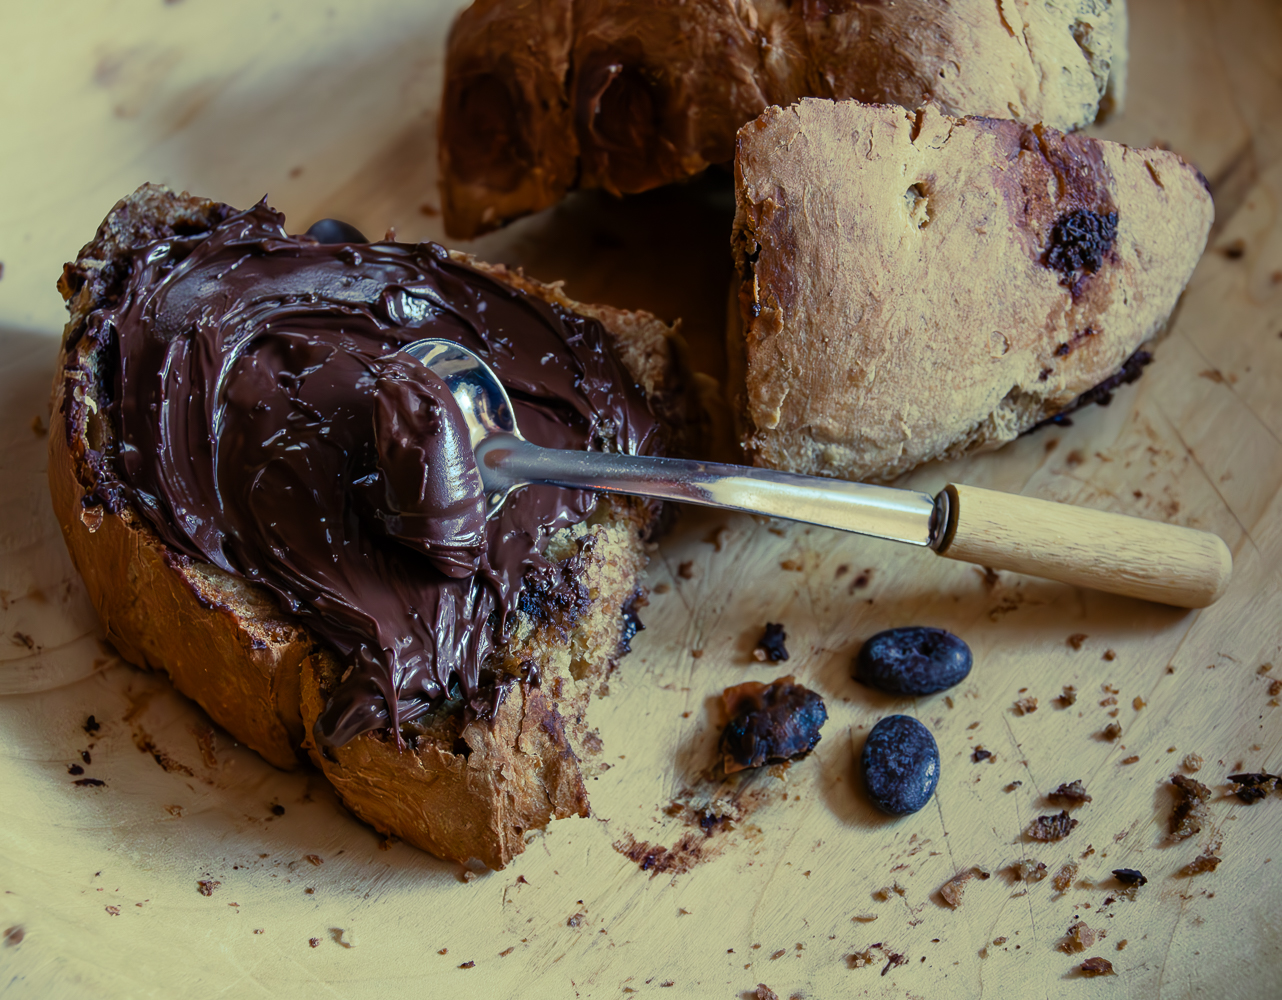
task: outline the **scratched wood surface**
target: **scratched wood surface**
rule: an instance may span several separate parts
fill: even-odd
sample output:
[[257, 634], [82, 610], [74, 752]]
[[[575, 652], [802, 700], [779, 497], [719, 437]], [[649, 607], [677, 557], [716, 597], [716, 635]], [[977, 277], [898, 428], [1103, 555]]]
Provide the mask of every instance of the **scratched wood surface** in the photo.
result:
[[[1269, 687], [1282, 671], [1282, 5], [1264, 0], [1132, 0], [1130, 106], [1103, 134], [1137, 144], [1168, 143], [1212, 178], [1218, 217], [1211, 243], [1149, 372], [1112, 402], [992, 455], [918, 471], [909, 483], [934, 490], [950, 479], [1209, 528], [1229, 541], [1237, 567], [1230, 593], [1212, 609], [1192, 614], [950, 563], [918, 551], [791, 526], [689, 511], [653, 556], [645, 630], [591, 712], [601, 736], [590, 819], [556, 822], [505, 872], [475, 875], [379, 837], [344, 813], [316, 775], [278, 773], [218, 732], [164, 681], [119, 663], [105, 647], [48, 509], [44, 481], [46, 393], [63, 312], [53, 281], [116, 200], [147, 179], [244, 205], [267, 194], [299, 230], [325, 215], [410, 239], [442, 237], [434, 183], [434, 128], [444, 31], [457, 4], [121, 0], [107, 5], [6, 5], [0, 16], [0, 361], [0, 996], [748, 996], [762, 982], [782, 997], [1265, 997], [1282, 995], [1282, 799], [1242, 806], [1223, 781], [1235, 769], [1282, 769], [1282, 712]], [[477, 254], [567, 281], [574, 296], [683, 317], [697, 365], [720, 369], [731, 201], [724, 176], [622, 202], [587, 195], [472, 245]], [[824, 695], [831, 714], [816, 754], [790, 767], [721, 786], [709, 778], [722, 687], [781, 673], [749, 655], [766, 620], [786, 624], [791, 671]], [[862, 690], [849, 679], [851, 656], [872, 631], [915, 622], [949, 627], [971, 643], [977, 664], [968, 682], [946, 695], [903, 701]], [[934, 803], [909, 819], [880, 817], [861, 794], [853, 761], [868, 727], [892, 711], [916, 714], [938, 737], [944, 771]], [[1173, 799], [1165, 782], [1189, 753], [1206, 758], [1198, 777], [1215, 791], [1203, 834], [1172, 846], [1165, 837]], [[1092, 796], [1067, 840], [1043, 846], [1021, 835], [1057, 784], [1082, 778]], [[1024, 857], [1081, 867], [1070, 889], [1015, 882], [1007, 866]], [[969, 884], [959, 909], [943, 906], [938, 887], [972, 865], [992, 874]], [[1107, 936], [1081, 955], [1056, 950], [1075, 918]], [[1215, 873], [1181, 878], [1179, 869], [1214, 844], [1223, 862]], [[1109, 874], [1120, 866], [1141, 869], [1149, 882], [1128, 900]], [[1073, 969], [1090, 954], [1110, 959], [1116, 975], [1084, 980]], [[74, 786], [71, 765], [103, 786]], [[1056, 704], [1065, 684], [1077, 688], [1075, 705]]]

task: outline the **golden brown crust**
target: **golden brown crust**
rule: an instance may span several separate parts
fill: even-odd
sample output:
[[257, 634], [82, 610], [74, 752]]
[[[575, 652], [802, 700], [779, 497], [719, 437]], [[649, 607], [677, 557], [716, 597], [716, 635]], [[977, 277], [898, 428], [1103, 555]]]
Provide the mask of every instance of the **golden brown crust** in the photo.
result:
[[931, 100], [949, 113], [991, 115], [1072, 130], [1094, 122], [1106, 93], [1110, 107], [1119, 103], [1125, 40], [1122, 0], [909, 0], [884, 5], [852, 0], [478, 0], [461, 14], [449, 37], [440, 123], [440, 172], [446, 230], [454, 237], [471, 237], [554, 203], [576, 186], [634, 193], [688, 177], [732, 157], [735, 131], [770, 105], [787, 105], [807, 96], [895, 103], [912, 108]]
[[[536, 592], [504, 651], [504, 668], [515, 674], [524, 664], [538, 664], [539, 684], [514, 683], [494, 722], [464, 721], [457, 712], [407, 727], [423, 731], [414, 749], [399, 750], [386, 732], [366, 733], [339, 748], [322, 750], [309, 738], [307, 750], [351, 810], [375, 828], [443, 857], [464, 861], [474, 858], [493, 868], [501, 868], [524, 849], [524, 836], [555, 818], [588, 815], [588, 800], [581, 769], [586, 729], [583, 717], [591, 691], [620, 648], [623, 605], [635, 595], [636, 579], [647, 561], [641, 536], [648, 520], [632, 502], [613, 503], [604, 518], [580, 531], [562, 534], [555, 544], [577, 564], [558, 584], [556, 598], [542, 605]], [[303, 708], [309, 734], [325, 705], [327, 692], [336, 681], [334, 660], [317, 658], [303, 674]]]
[[49, 477], [53, 506], [71, 555], [110, 640], [124, 659], [141, 667], [166, 670], [178, 690], [202, 704], [212, 719], [279, 768], [297, 766], [297, 750], [303, 734], [299, 698], [299, 674], [312, 646], [311, 639], [233, 581], [203, 574], [200, 568], [175, 559], [153, 531], [128, 508], [115, 515], [98, 506], [83, 506], [84, 492], [73, 469], [66, 422], [61, 410], [62, 380], [56, 386], [49, 442]]
[[[107, 632], [123, 657], [141, 667], [166, 670], [179, 690], [202, 705], [216, 722], [278, 767], [296, 767], [303, 743], [352, 809], [380, 829], [446, 858], [501, 867], [524, 849], [524, 836], [554, 817], [587, 814], [579, 760], [584, 730], [582, 714], [594, 681], [618, 655], [624, 604], [635, 596], [653, 510], [637, 500], [602, 503], [589, 521], [556, 533], [547, 552], [563, 569], [553, 595], [530, 590], [498, 667], [514, 674], [531, 661], [543, 674], [543, 687], [516, 684], [492, 725], [447, 717], [436, 730], [424, 729], [415, 748], [403, 752], [382, 735], [366, 734], [323, 760], [306, 736], [324, 705], [324, 692], [334, 679], [335, 659], [304, 627], [283, 617], [267, 591], [172, 552], [129, 506], [87, 502], [96, 481], [94, 464], [112, 440], [99, 364], [104, 348], [85, 332], [91, 311], [108, 301], [121, 275], [119, 261], [130, 248], [177, 231], [200, 231], [226, 215], [226, 207], [147, 184], [117, 205], [60, 283], [71, 314], [55, 379], [49, 474], [52, 501], [72, 556]], [[599, 318], [621, 344], [624, 363], [641, 384], [666, 392], [678, 365], [671, 329], [650, 315], [576, 304], [559, 290], [503, 268], [476, 264], [491, 275], [569, 309]]]
[[[736, 160], [737, 207], [733, 243], [741, 283], [730, 335], [743, 443], [757, 464], [852, 479], [890, 479], [926, 461], [1002, 445], [1115, 373], [1139, 345], [1160, 331], [1201, 254], [1214, 211], [1202, 177], [1173, 153], [1123, 146], [990, 119], [953, 119], [930, 107], [913, 115], [898, 107], [806, 100], [789, 109], [772, 108], [741, 131]], [[1098, 245], [1097, 269], [1071, 267], [1051, 254], [1064, 220], [1081, 211], [1116, 223], [1116, 236]]]

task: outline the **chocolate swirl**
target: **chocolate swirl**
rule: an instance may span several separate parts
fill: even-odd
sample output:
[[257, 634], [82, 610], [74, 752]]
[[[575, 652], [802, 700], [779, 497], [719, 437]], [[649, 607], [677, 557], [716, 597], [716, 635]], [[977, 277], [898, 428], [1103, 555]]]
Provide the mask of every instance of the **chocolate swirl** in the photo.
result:
[[524, 436], [541, 446], [651, 452], [658, 447], [657, 425], [642, 392], [617, 358], [600, 323], [534, 298], [455, 260], [436, 244], [326, 244], [285, 234], [282, 216], [262, 204], [203, 232], [160, 240], [136, 250], [120, 302], [90, 319], [95, 334], [114, 343], [115, 482], [100, 482], [100, 490], [122, 492], [171, 548], [265, 587], [332, 647], [347, 668], [316, 728], [321, 744], [339, 745], [370, 729], [399, 726], [453, 696], [481, 705], [489, 661], [514, 618], [523, 577], [551, 566], [541, 553], [549, 533], [587, 517], [596, 502], [590, 493], [542, 486], [524, 488], [488, 521], [462, 418], [442, 382], [398, 348], [423, 337], [450, 338], [482, 356], [504, 381]]

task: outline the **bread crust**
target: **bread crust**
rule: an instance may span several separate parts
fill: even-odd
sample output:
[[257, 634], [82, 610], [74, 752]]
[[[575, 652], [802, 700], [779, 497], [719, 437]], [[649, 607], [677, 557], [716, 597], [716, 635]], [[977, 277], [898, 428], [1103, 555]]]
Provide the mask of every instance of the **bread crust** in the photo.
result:
[[[1172, 152], [1145, 150], [989, 119], [955, 119], [930, 106], [916, 114], [885, 105], [806, 100], [791, 108], [772, 108], [740, 131], [736, 162], [736, 218], [732, 240], [739, 279], [738, 308], [731, 311], [730, 349], [742, 444], [758, 465], [857, 480], [888, 480], [926, 461], [1001, 446], [1037, 423], [1068, 408], [1077, 397], [1116, 373], [1141, 344], [1160, 333], [1204, 247], [1214, 211], [1204, 178]], [[1075, 216], [1116, 233], [1112, 238], [1054, 249]], [[1073, 252], [1097, 259], [1073, 267]]]
[[[638, 500], [603, 502], [588, 521], [559, 531], [548, 543], [561, 575], [556, 587], [567, 607], [530, 586], [499, 666], [514, 674], [535, 663], [542, 683], [517, 682], [490, 724], [443, 710], [412, 746], [401, 749], [385, 733], [368, 733], [322, 757], [309, 735], [339, 668], [334, 656], [305, 626], [283, 615], [268, 591], [171, 550], [126, 502], [102, 502], [95, 472], [115, 433], [107, 417], [104, 350], [87, 321], [94, 310], [112, 301], [124, 273], [122, 262], [130, 249], [177, 232], [203, 232], [231, 212], [226, 206], [149, 184], [119, 203], [59, 282], [70, 311], [54, 382], [48, 470], [52, 503], [72, 557], [111, 640], [125, 660], [144, 668], [166, 671], [179, 691], [201, 704], [214, 721], [277, 767], [294, 768], [311, 756], [352, 810], [381, 830], [445, 858], [502, 867], [525, 848], [524, 836], [556, 817], [588, 814], [580, 764], [586, 730], [581, 717], [593, 683], [619, 656], [624, 604], [635, 599], [656, 509]], [[626, 368], [674, 413], [688, 404], [673, 329], [648, 314], [580, 305], [564, 295], [559, 285], [542, 285], [517, 272], [465, 259], [492, 276], [568, 309], [598, 318], [616, 339]]]
[[896, 103], [912, 109], [930, 100], [949, 113], [988, 115], [1076, 130], [1097, 120], [1103, 98], [1108, 109], [1119, 105], [1125, 56], [1125, 8], [1122, 0], [905, 0], [890, 4], [826, 0], [476, 0], [456, 21], [448, 42], [439, 139], [440, 173], [445, 225], [452, 237], [468, 238], [553, 204], [576, 186], [629, 194], [686, 178], [732, 158], [735, 131], [771, 105], [787, 105], [807, 96]]
[[578, 533], [564, 532], [553, 543], [579, 565], [555, 584], [576, 597], [568, 602], [561, 597], [537, 611], [524, 613], [503, 651], [505, 669], [515, 674], [523, 664], [537, 663], [540, 682], [514, 684], [492, 722], [467, 720], [455, 713], [426, 720], [416, 746], [400, 750], [387, 731], [368, 732], [340, 747], [322, 750], [310, 736], [337, 678], [338, 666], [331, 657], [313, 659], [303, 670], [303, 704], [308, 752], [351, 810], [375, 828], [435, 854], [464, 861], [474, 857], [492, 868], [501, 868], [524, 849], [527, 833], [545, 826], [550, 819], [590, 814], [582, 767], [588, 733], [584, 714], [593, 687], [619, 654], [623, 605], [636, 595], [636, 581], [647, 560], [642, 535], [649, 521], [634, 503], [604, 501], [611, 509], [603, 520]]

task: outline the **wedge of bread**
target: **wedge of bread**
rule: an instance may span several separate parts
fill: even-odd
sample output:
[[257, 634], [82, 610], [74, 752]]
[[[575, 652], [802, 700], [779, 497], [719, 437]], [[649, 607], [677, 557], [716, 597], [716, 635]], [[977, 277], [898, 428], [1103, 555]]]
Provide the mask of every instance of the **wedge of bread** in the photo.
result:
[[1141, 345], [1161, 331], [1204, 248], [1214, 212], [1204, 177], [1172, 152], [1136, 149], [1009, 121], [949, 117], [932, 106], [914, 113], [890, 106], [808, 99], [788, 109], [772, 108], [740, 131], [736, 156], [736, 216], [732, 241], [738, 276], [738, 308], [730, 309], [731, 380], [743, 446], [758, 465], [857, 480], [888, 480], [924, 462], [998, 447], [1118, 374]]
[[[556, 578], [525, 581], [517, 623], [492, 665], [524, 679], [513, 685], [492, 721], [475, 720], [449, 701], [416, 722], [404, 750], [385, 732], [373, 730], [322, 754], [309, 736], [341, 667], [331, 650], [257, 585], [173, 551], [127, 502], [103, 502], [96, 488], [103, 465], [112, 461], [116, 433], [111, 417], [112, 333], [90, 322], [96, 310], [115, 302], [124, 284], [130, 251], [176, 234], [190, 236], [208, 231], [233, 212], [224, 205], [147, 184], [117, 205], [59, 282], [70, 312], [54, 387], [49, 473], [52, 502], [72, 556], [110, 639], [125, 659], [141, 667], [164, 671], [224, 729], [280, 768], [303, 766], [310, 756], [353, 811], [377, 828], [444, 858], [501, 868], [524, 849], [526, 837], [553, 818], [588, 814], [583, 772], [591, 742], [583, 711], [595, 685], [629, 647], [647, 544], [658, 511], [640, 500], [602, 500], [588, 520], [556, 532], [547, 543]], [[656, 411], [675, 423], [689, 406], [673, 328], [646, 314], [575, 303], [555, 285], [543, 285], [514, 272], [460, 257], [499, 280], [566, 309], [598, 319], [615, 338], [623, 363], [649, 394]]]
[[895, 3], [824, 0], [477, 0], [460, 15], [450, 34], [440, 120], [440, 178], [447, 232], [465, 239], [552, 204], [573, 188], [602, 188], [615, 194], [637, 192], [690, 177], [714, 163], [730, 163], [736, 130], [771, 105], [787, 105], [807, 96], [897, 103], [912, 109], [931, 101], [948, 113], [988, 115], [1067, 129], [1083, 128], [1122, 100], [1126, 13], [1123, 0], [901, 0]]

